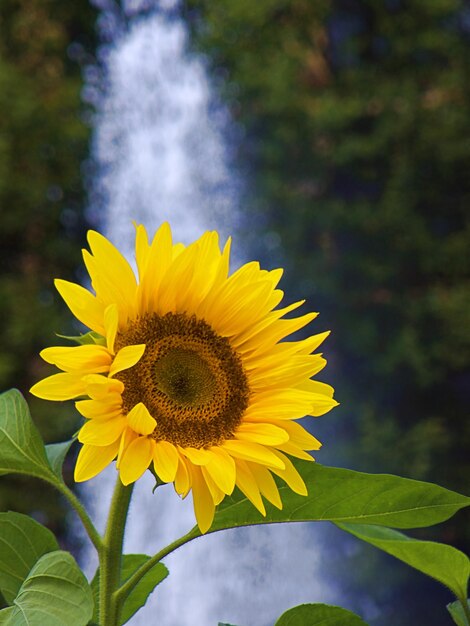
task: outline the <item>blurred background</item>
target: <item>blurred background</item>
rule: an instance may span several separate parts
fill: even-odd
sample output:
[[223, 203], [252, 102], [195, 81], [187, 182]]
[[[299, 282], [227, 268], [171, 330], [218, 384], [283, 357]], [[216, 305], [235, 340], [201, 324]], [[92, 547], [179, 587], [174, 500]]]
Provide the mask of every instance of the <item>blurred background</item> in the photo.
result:
[[[228, 106], [234, 123], [231, 140], [234, 164], [244, 181], [238, 244], [266, 267], [285, 266], [283, 285], [288, 301], [307, 297], [308, 307], [321, 312], [320, 327], [333, 331], [324, 349], [330, 363], [323, 378], [335, 386], [341, 406], [315, 423], [315, 434], [325, 444], [320, 462], [371, 472], [389, 472], [436, 483], [469, 494], [470, 292], [470, 2], [461, 0], [186, 0], [179, 9], [189, 27], [191, 51], [204, 55], [217, 96]], [[52, 286], [54, 276], [81, 281], [80, 256], [87, 228], [99, 226], [99, 198], [89, 196], [95, 167], [89, 148], [94, 107], [83, 93], [84, 82], [101, 71], [97, 53], [105, 31], [97, 29], [98, 9], [86, 0], [2, 0], [0, 4], [0, 390], [18, 386], [30, 402], [34, 418], [47, 442], [69, 438], [79, 425], [73, 407], [45, 403], [28, 396], [29, 386], [50, 372], [37, 355], [57, 333], [73, 334], [72, 321]], [[366, 616], [373, 626], [440, 626], [450, 622], [443, 606], [453, 598], [444, 588], [374, 550], [345, 537], [341, 551], [331, 547], [331, 561], [324, 575], [342, 590], [344, 605]], [[49, 487], [11, 476], [0, 481], [0, 509], [30, 513], [60, 535], [69, 549], [80, 549], [66, 533], [65, 505]], [[462, 512], [444, 525], [414, 533], [418, 537], [448, 542], [468, 553], [470, 545], [469, 517]]]

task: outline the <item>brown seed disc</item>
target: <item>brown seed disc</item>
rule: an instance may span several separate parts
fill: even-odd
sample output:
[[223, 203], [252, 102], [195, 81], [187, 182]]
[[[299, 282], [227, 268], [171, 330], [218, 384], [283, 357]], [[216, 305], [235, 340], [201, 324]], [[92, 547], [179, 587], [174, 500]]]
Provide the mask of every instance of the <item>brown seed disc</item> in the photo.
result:
[[249, 393], [248, 381], [240, 358], [231, 346], [228, 339], [219, 335], [204, 321], [182, 314], [168, 313], [164, 316], [146, 315], [132, 322], [125, 331], [118, 333], [116, 340], [116, 351], [125, 346], [144, 343], [146, 347], [143, 358], [134, 366], [115, 375], [124, 383], [123, 410], [126, 415], [138, 402], [143, 402], [152, 416], [156, 419], [157, 425], [151, 436], [156, 440], [164, 440], [183, 447], [203, 448], [219, 444], [232, 437], [248, 405]]

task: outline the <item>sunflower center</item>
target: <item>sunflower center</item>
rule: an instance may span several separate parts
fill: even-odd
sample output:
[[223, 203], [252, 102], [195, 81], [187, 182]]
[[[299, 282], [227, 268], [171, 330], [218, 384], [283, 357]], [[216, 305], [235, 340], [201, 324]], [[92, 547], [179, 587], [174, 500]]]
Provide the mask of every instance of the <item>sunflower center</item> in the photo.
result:
[[216, 378], [209, 365], [200, 355], [197, 351], [176, 347], [156, 361], [154, 370], [156, 385], [158, 389], [176, 403], [182, 406], [190, 405], [194, 407], [201, 406], [211, 401], [217, 390], [217, 383]]
[[163, 316], [146, 315], [132, 322], [126, 330], [118, 334], [116, 341], [116, 350], [128, 345], [146, 343], [146, 349], [142, 358], [135, 366], [116, 375], [125, 385], [123, 396], [123, 411], [127, 414], [138, 402], [143, 402], [158, 424], [151, 436], [156, 440], [165, 440], [180, 446], [201, 448], [217, 445], [232, 437], [248, 405], [249, 389], [246, 375], [239, 356], [232, 348], [228, 339], [219, 335], [203, 320], [184, 314], [169, 313]]

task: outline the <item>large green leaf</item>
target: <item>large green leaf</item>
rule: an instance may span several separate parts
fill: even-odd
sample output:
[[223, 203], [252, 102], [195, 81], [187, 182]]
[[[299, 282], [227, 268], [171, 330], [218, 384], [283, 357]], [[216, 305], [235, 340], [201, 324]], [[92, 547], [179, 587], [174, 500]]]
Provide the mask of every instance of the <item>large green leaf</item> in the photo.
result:
[[0, 395], [0, 474], [17, 473], [39, 477], [53, 483], [56, 479], [48, 462], [43, 442], [39, 433], [32, 421], [27, 403], [18, 390], [13, 389]]
[[66, 456], [70, 448], [74, 441], [73, 440], [69, 440], [64, 442], [49, 444], [45, 446], [47, 458], [50, 465], [55, 475], [61, 480], [63, 480], [62, 471], [63, 464]]
[[[168, 570], [163, 563], [157, 563], [139, 582], [126, 599], [121, 610], [120, 624], [125, 624], [146, 602], [150, 594], [158, 584], [160, 584], [168, 575]], [[123, 556], [121, 574], [121, 583], [126, 582], [135, 571], [151, 558], [147, 555], [141, 554], [129, 554]], [[93, 579], [91, 585], [95, 602], [95, 610], [93, 618], [98, 621], [99, 591], [99, 569]]]
[[[452, 617], [454, 621], [457, 626], [470, 626], [470, 622], [465, 614], [462, 604], [458, 601], [456, 601], [447, 605], [447, 609]], [[470, 614], [470, 600], [467, 600], [467, 606]]]
[[276, 621], [275, 626], [368, 626], [360, 617], [353, 613], [340, 607], [321, 604], [304, 604], [292, 608], [287, 611]]
[[13, 608], [4, 626], [86, 626], [92, 618], [93, 610], [93, 599], [91, 590], [86, 579], [73, 558], [69, 553], [61, 551], [55, 551], [42, 556], [33, 568], [21, 587], [15, 600]]
[[434, 542], [413, 539], [397, 531], [384, 527], [354, 524], [336, 524], [342, 529], [386, 552], [447, 586], [458, 598], [466, 598], [468, 581], [470, 574], [470, 561], [466, 555], [452, 546]]
[[14, 512], [0, 513], [0, 589], [7, 603], [11, 605], [16, 597], [20, 588], [30, 571], [42, 555], [60, 549], [52, 532], [28, 516]]
[[15, 610], [14, 607], [8, 607], [1, 610], [0, 611], [0, 626], [8, 626], [9, 622], [9, 621], [14, 610]]
[[218, 508], [210, 532], [233, 527], [265, 523], [293, 521], [327, 521], [357, 523], [366, 523], [403, 528], [425, 527], [446, 520], [461, 508], [470, 505], [470, 498], [448, 490], [437, 485], [390, 475], [362, 473], [350, 470], [327, 467], [314, 463], [299, 461], [296, 465], [309, 490], [309, 496], [298, 496], [284, 484], [279, 486], [284, 510], [279, 510], [267, 503], [267, 517], [262, 517], [248, 500], [237, 489], [232, 496], [225, 498]]

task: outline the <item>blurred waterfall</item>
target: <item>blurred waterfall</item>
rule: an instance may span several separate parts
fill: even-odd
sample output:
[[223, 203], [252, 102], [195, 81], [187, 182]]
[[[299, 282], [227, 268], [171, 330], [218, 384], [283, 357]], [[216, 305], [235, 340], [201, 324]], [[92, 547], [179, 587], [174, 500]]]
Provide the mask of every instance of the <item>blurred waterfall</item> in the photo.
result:
[[[91, 194], [90, 216], [99, 218], [106, 233], [132, 260], [134, 235], [132, 220], [144, 223], [151, 234], [164, 219], [171, 223], [176, 239], [189, 242], [207, 229], [217, 229], [224, 238], [230, 233], [235, 233], [234, 250], [241, 259], [241, 242], [236, 237], [239, 181], [232, 171], [226, 139], [230, 123], [227, 113], [215, 100], [203, 60], [187, 52], [188, 37], [185, 26], [171, 2], [153, 11], [149, 2], [129, 2], [119, 9], [126, 22], [121, 22], [115, 4], [101, 0], [102, 27], [110, 41], [102, 48], [102, 72], [90, 70], [85, 92], [85, 99], [93, 100], [97, 111], [92, 155], [97, 171]], [[144, 609], [129, 622], [133, 625], [186, 626], [215, 626], [220, 621], [249, 626], [269, 626], [285, 610], [299, 603], [316, 601], [331, 602], [333, 593], [322, 580], [318, 529], [298, 524], [245, 529], [218, 534], [197, 540], [164, 559], [171, 574], [156, 590]], [[181, 502], [170, 485], [159, 488], [152, 496], [153, 478], [148, 472], [136, 485], [125, 542], [125, 552], [152, 554], [194, 526], [191, 496]], [[113, 464], [108, 471], [86, 484], [83, 492], [99, 528], [103, 527], [116, 472]], [[91, 576], [97, 564], [90, 548], [81, 559]], [[104, 217], [97, 215], [99, 206], [105, 207]]]

